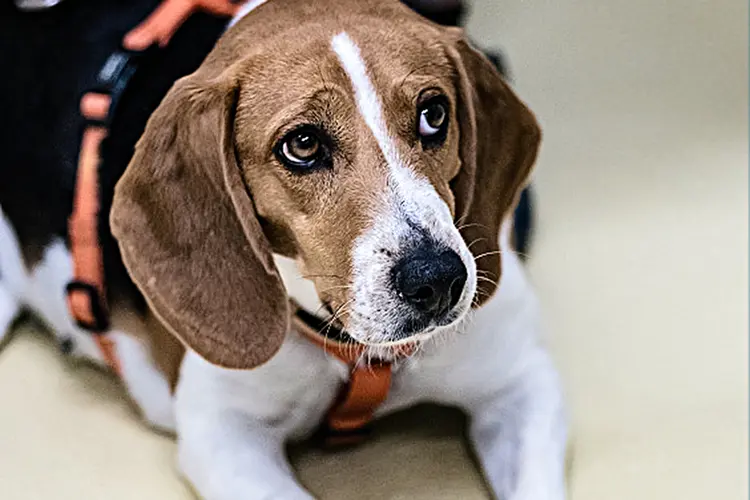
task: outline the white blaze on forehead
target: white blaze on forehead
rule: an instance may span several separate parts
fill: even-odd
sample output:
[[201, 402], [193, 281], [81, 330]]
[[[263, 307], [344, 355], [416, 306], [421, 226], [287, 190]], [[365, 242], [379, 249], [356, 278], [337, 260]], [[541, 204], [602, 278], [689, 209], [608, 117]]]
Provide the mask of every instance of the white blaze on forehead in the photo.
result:
[[408, 212], [410, 219], [429, 230], [434, 225], [435, 217], [442, 218], [447, 226], [452, 227], [452, 218], [448, 208], [427, 179], [419, 175], [402, 161], [395, 142], [389, 134], [383, 112], [382, 103], [368, 74], [367, 68], [359, 48], [346, 32], [342, 32], [332, 37], [331, 46], [351, 82], [358, 111], [373, 135], [389, 167], [390, 207], [400, 218], [404, 215], [404, 211]]
[[383, 115], [381, 102], [367, 73], [367, 69], [358, 46], [350, 38], [347, 33], [343, 32], [336, 35], [332, 38], [331, 45], [352, 84], [358, 109], [365, 122], [372, 132], [388, 164], [393, 168], [402, 165], [395, 145], [389, 136]]

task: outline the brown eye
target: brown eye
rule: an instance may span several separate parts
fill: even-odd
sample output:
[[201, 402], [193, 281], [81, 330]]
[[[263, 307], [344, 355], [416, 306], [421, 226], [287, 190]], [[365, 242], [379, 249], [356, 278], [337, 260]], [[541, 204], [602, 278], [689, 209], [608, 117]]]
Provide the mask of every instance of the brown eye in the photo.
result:
[[437, 96], [428, 100], [419, 107], [418, 112], [418, 135], [425, 147], [432, 147], [440, 145], [445, 139], [447, 134], [448, 118], [448, 104], [444, 96]]
[[444, 106], [440, 103], [434, 103], [422, 110], [420, 114], [420, 118], [419, 131], [422, 136], [431, 136], [439, 133], [441, 128], [445, 122], [447, 116], [447, 112]]
[[277, 145], [275, 149], [275, 153], [280, 162], [284, 164], [288, 169], [296, 171], [302, 171], [326, 166], [327, 151], [324, 144], [322, 132], [313, 126], [305, 126], [287, 134]]
[[298, 163], [304, 163], [315, 157], [318, 153], [320, 148], [320, 144], [316, 136], [308, 132], [301, 132], [283, 143], [282, 151], [289, 160]]

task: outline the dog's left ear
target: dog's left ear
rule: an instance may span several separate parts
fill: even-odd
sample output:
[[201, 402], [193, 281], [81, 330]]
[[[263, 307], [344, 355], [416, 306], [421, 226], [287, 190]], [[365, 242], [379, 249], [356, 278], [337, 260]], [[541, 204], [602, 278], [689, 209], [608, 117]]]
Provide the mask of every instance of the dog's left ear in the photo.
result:
[[[499, 233], [503, 222], [512, 215], [520, 194], [526, 183], [537, 155], [541, 132], [534, 116], [509, 87], [488, 59], [470, 46], [459, 29], [448, 30], [451, 41], [448, 45], [448, 53], [457, 69], [458, 91], [457, 115], [460, 129], [460, 142], [459, 151], [461, 166], [459, 173], [451, 182], [456, 204], [455, 217], [463, 237], [475, 257], [478, 270], [484, 271], [493, 282], [499, 281], [501, 272]], [[478, 285], [477, 301], [480, 305], [494, 293], [496, 285], [483, 279]]]
[[236, 156], [234, 133], [235, 115], [240, 89], [234, 66], [222, 71], [222, 64], [214, 59], [205, 63], [197, 72], [176, 82], [150, 119], [129, 166], [116, 186], [110, 221], [113, 234], [117, 239], [125, 265], [153, 311], [170, 331], [195, 352], [213, 364], [231, 369], [250, 369], [266, 361], [279, 349], [287, 332], [289, 316], [287, 295], [272, 258], [272, 248], [264, 234]]

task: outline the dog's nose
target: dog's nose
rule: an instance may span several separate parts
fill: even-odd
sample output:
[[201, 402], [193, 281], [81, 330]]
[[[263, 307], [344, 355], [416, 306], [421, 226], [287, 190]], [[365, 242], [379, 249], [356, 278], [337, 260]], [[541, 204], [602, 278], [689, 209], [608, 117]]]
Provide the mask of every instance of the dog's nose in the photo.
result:
[[394, 282], [396, 290], [403, 299], [419, 311], [434, 317], [438, 317], [453, 308], [461, 297], [467, 278], [467, 270], [458, 254], [452, 250], [438, 249], [422, 246], [398, 262], [394, 268]]

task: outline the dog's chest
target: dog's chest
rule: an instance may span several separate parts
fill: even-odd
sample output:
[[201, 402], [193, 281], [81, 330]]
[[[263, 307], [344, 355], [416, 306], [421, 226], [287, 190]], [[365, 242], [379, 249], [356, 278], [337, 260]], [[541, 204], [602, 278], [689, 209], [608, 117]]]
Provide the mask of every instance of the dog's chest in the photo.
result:
[[[412, 358], [395, 363], [391, 388], [387, 399], [375, 414], [379, 417], [425, 401], [458, 406], [471, 404], [474, 392], [478, 395], [494, 392], [487, 386], [495, 384], [499, 390], [512, 379], [524, 360], [524, 352], [533, 347], [538, 316], [535, 300], [519, 262], [514, 258], [504, 258], [504, 282], [494, 297], [468, 319], [462, 328], [442, 338], [434, 339]], [[249, 371], [225, 370], [209, 364], [193, 353], [188, 353], [183, 363], [177, 395], [178, 415], [185, 414], [180, 408], [186, 406], [231, 408], [243, 414], [246, 419], [281, 429], [293, 439], [305, 438], [315, 431], [348, 379], [349, 367], [305, 338], [291, 332], [279, 352], [264, 365]]]
[[316, 346], [292, 332], [288, 336], [278, 353], [266, 363], [255, 369], [247, 371], [226, 370], [210, 364], [192, 352], [188, 352], [183, 362], [176, 396], [177, 414], [185, 407], [213, 407], [219, 409], [232, 408], [246, 416], [249, 420], [272, 426], [297, 439], [305, 437], [314, 431], [337, 395], [340, 387], [348, 379], [347, 367], [337, 359], [328, 356]]

